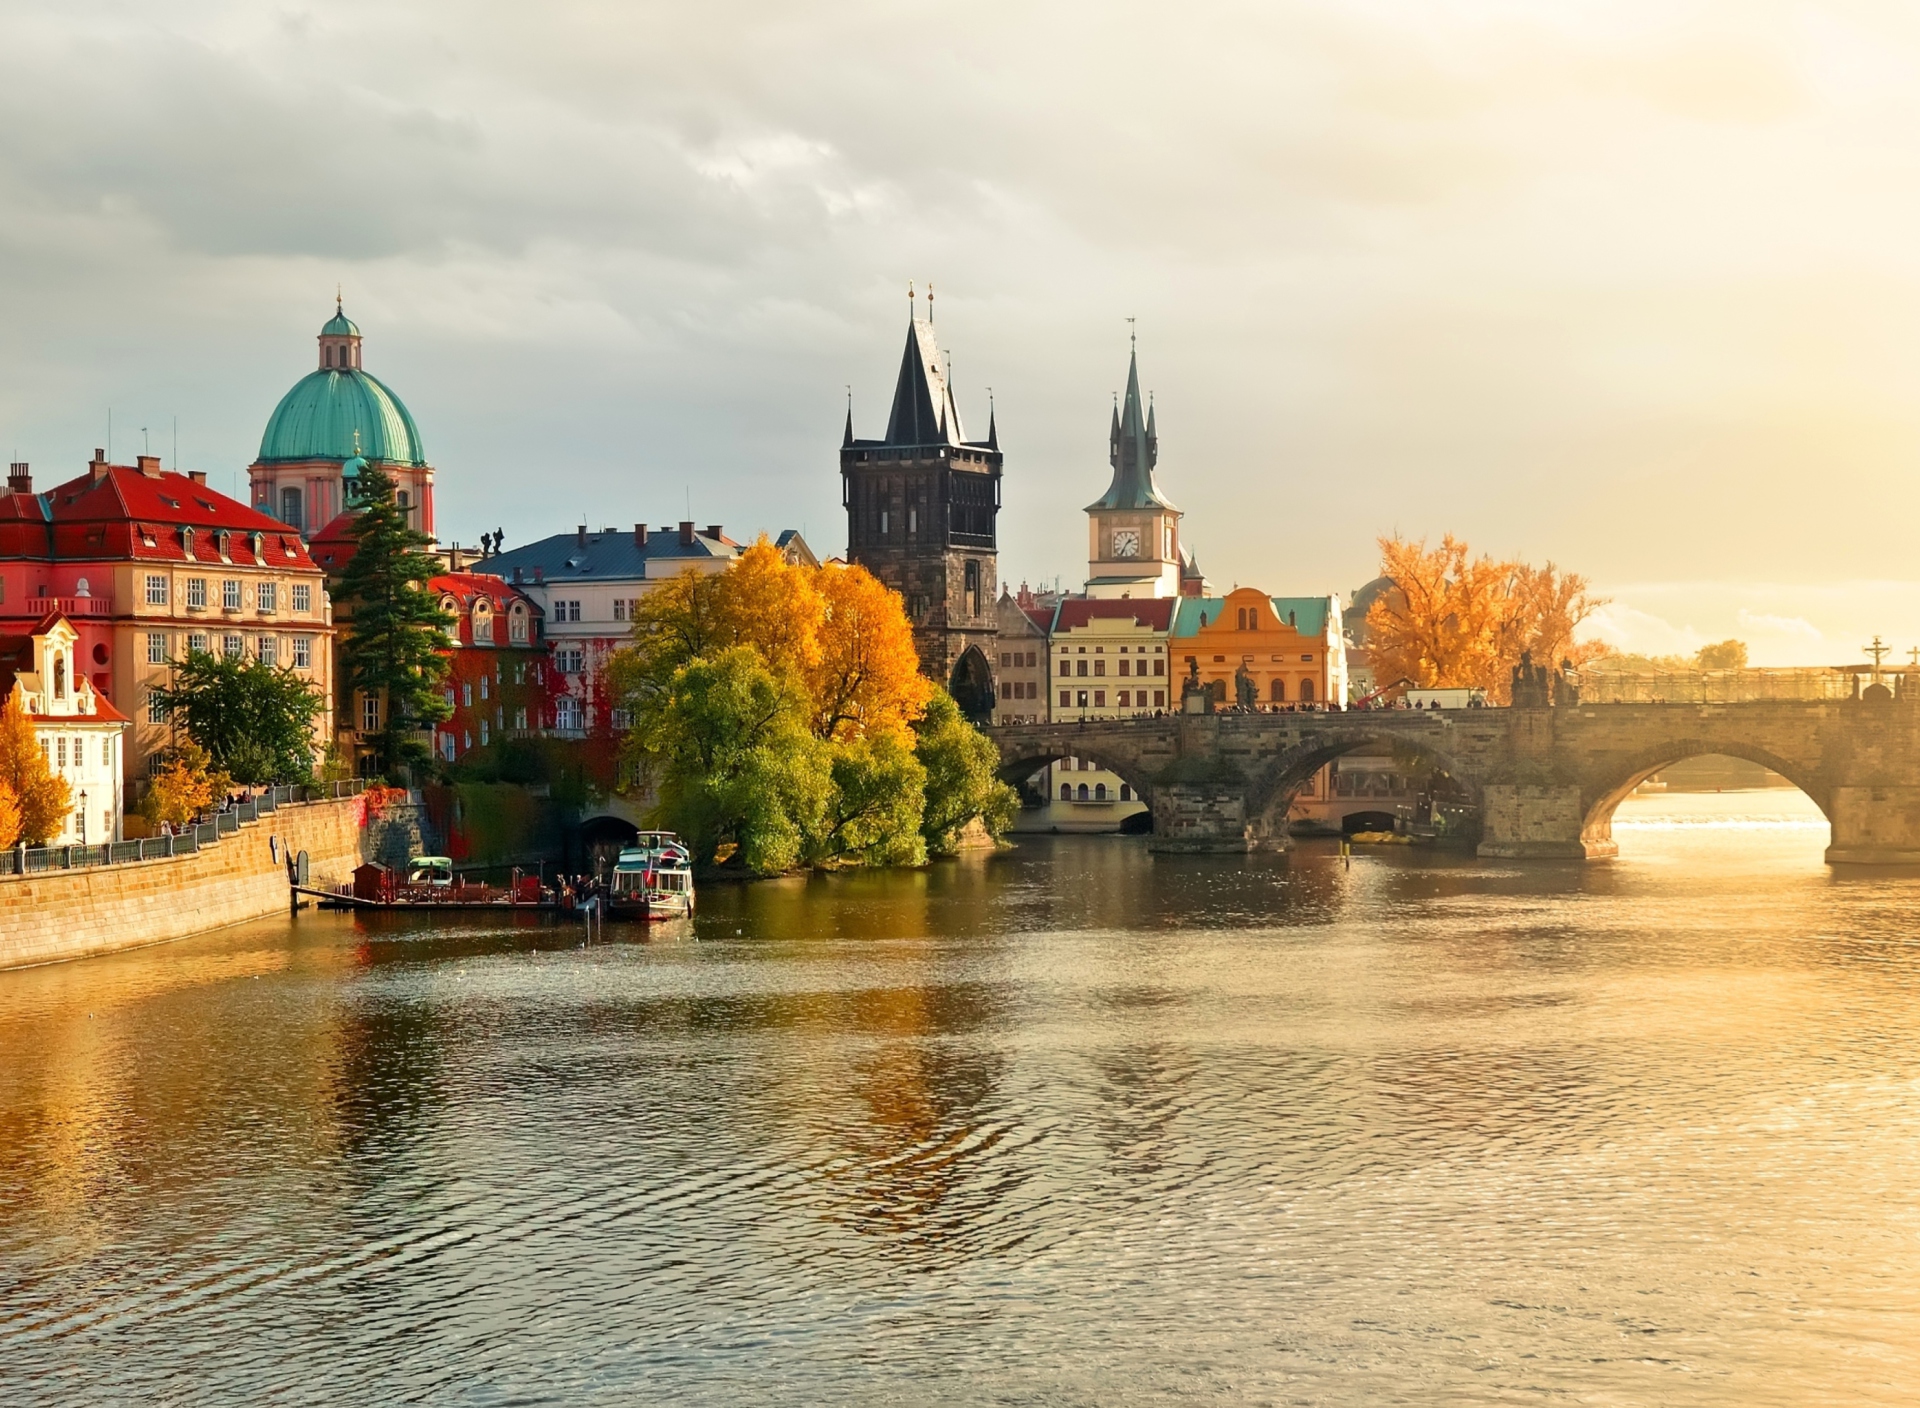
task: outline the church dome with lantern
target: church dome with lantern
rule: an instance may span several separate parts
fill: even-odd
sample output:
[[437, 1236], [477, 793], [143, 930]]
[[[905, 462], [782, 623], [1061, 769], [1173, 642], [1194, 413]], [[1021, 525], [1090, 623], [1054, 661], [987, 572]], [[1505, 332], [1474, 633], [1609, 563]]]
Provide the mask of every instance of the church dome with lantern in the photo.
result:
[[283, 396], [269, 417], [250, 476], [256, 508], [305, 532], [315, 532], [353, 505], [359, 466], [369, 464], [379, 467], [396, 481], [398, 501], [409, 509], [414, 526], [432, 534], [432, 468], [427, 461], [418, 427], [401, 398], [362, 366], [362, 333], [336, 300], [336, 312], [318, 332], [318, 365]]

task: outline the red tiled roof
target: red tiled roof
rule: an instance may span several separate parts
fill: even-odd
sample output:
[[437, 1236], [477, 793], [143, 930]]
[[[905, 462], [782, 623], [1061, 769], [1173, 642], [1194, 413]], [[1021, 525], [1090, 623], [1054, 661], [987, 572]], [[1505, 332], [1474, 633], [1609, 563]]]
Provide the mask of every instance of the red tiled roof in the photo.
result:
[[[194, 561], [311, 570], [315, 566], [298, 534], [285, 525], [182, 474], [165, 472], [150, 476], [133, 467], [112, 465], [96, 476], [92, 471], [40, 495], [0, 494], [0, 557], [68, 561]], [[261, 556], [255, 557], [254, 535], [261, 538]], [[223, 558], [219, 535], [228, 534]]]
[[483, 595], [504, 602], [516, 599], [524, 602], [536, 616], [542, 614], [538, 605], [522, 591], [502, 578], [487, 574], [463, 571], [458, 573], [442, 573], [431, 578], [427, 584], [428, 590], [436, 594], [450, 594], [456, 597], [464, 610], [470, 608], [476, 598]]
[[1062, 602], [1054, 626], [1055, 631], [1072, 629], [1086, 625], [1096, 619], [1132, 618], [1138, 625], [1157, 631], [1169, 631], [1177, 602], [1174, 598], [1109, 599], [1073, 598]]

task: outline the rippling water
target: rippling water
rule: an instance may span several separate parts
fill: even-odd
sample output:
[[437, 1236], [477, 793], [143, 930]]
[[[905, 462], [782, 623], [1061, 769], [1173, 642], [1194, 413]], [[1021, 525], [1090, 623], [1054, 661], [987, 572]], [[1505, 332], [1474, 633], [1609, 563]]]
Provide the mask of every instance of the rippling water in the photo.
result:
[[312, 914], [95, 962], [0, 974], [0, 1400], [9, 1403], [1377, 1403], [1846, 1404], [1920, 1400], [1920, 950], [1913, 924], [1920, 877], [1828, 872], [1824, 826], [1796, 793], [1638, 799], [1622, 810], [1616, 864], [1520, 867], [1402, 850], [1242, 859], [1150, 858], [1135, 840], [1059, 837], [920, 873], [708, 889], [696, 932], [582, 948], [577, 929], [407, 926]]

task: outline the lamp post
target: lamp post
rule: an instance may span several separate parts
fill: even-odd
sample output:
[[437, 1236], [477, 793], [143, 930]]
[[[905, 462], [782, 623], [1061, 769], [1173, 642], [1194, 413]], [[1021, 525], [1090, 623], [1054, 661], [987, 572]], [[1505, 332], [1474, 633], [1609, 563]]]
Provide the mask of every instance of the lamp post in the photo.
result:
[[86, 827], [87, 817], [86, 805], [88, 794], [83, 790], [79, 793], [78, 824], [78, 841], [81, 846], [87, 845]]

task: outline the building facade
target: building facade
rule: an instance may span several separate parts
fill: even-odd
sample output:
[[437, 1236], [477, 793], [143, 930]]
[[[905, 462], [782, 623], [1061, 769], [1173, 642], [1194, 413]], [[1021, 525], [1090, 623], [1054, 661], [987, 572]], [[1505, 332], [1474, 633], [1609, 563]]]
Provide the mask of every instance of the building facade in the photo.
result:
[[934, 339], [931, 317], [923, 323], [910, 308], [909, 330], [885, 436], [874, 441], [855, 438], [850, 408], [840, 450], [843, 498], [848, 524], [848, 560], [866, 568], [904, 598], [923, 672], [948, 688], [969, 718], [990, 719], [997, 697], [993, 674], [998, 617], [997, 532], [1002, 462], [993, 418], [984, 441], [968, 441]]
[[1212, 692], [1214, 707], [1251, 706], [1259, 709], [1342, 706], [1347, 698], [1345, 639], [1338, 597], [1269, 597], [1255, 588], [1239, 588], [1222, 598], [1188, 598], [1180, 601], [1169, 646], [1176, 674], [1174, 700], [1183, 679], [1191, 675]]
[[542, 610], [526, 593], [495, 576], [469, 572], [450, 572], [434, 577], [428, 584], [446, 615], [450, 662], [445, 694], [452, 714], [435, 728], [434, 752], [444, 763], [457, 763], [475, 749], [491, 747], [505, 738], [538, 735], [553, 726], [553, 708]]
[[59, 613], [78, 634], [73, 661], [88, 674], [93, 691], [133, 721], [119, 754], [129, 795], [157, 753], [175, 743], [174, 729], [151, 697], [152, 686], [169, 682], [172, 665], [193, 650], [254, 658], [293, 670], [320, 690], [328, 705], [316, 721], [316, 748], [332, 733], [333, 628], [325, 579], [297, 532], [207, 487], [205, 474], [164, 471], [157, 457], [140, 456], [134, 466], [112, 465], [98, 449], [85, 474], [37, 495], [26, 465], [16, 465], [0, 504], [0, 632]]
[[997, 695], [994, 719], [996, 723], [1042, 722], [1049, 718], [1049, 666], [1048, 634], [1054, 608], [1040, 606], [1024, 582], [1017, 596], [1004, 590], [997, 604]]
[[63, 615], [48, 615], [26, 635], [0, 635], [0, 701], [18, 696], [51, 771], [68, 781], [71, 807], [58, 833], [47, 839], [47, 845], [99, 845], [123, 839], [125, 784], [122, 739], [130, 721], [95, 690], [87, 674], [80, 632]]
[[315, 535], [354, 504], [360, 469], [375, 465], [396, 481], [396, 502], [408, 511], [410, 526], [433, 537], [435, 530], [433, 468], [425, 458], [419, 431], [402, 400], [362, 366], [362, 335], [336, 304], [336, 314], [324, 324], [318, 336], [318, 366], [283, 395], [268, 421], [255, 462], [248, 468], [254, 509], [306, 535]]

